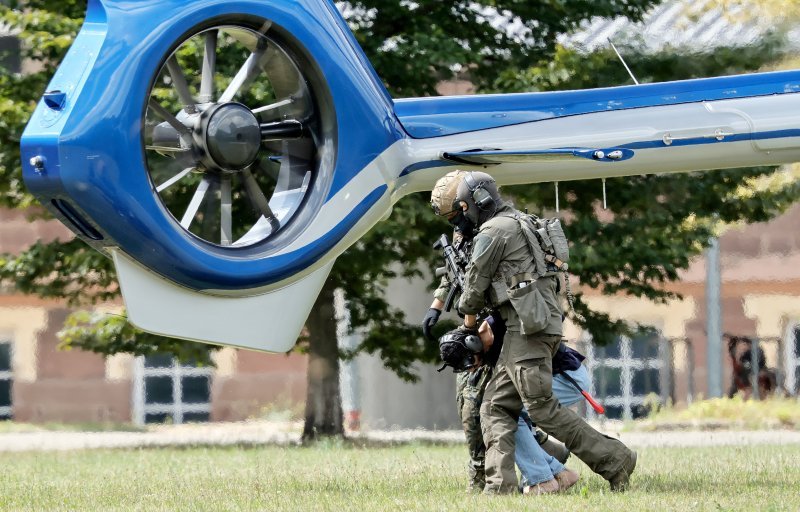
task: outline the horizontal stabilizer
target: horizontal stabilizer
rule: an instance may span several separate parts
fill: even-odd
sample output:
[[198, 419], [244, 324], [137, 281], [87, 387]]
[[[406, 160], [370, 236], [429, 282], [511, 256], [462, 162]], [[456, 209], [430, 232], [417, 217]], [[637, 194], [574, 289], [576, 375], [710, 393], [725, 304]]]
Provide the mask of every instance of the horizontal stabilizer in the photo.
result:
[[586, 159], [606, 163], [626, 160], [634, 157], [634, 153], [631, 149], [619, 148], [596, 149], [590, 148], [557, 148], [553, 149], [527, 150], [473, 150], [458, 152], [445, 152], [441, 154], [443, 159], [466, 164], [481, 165], [492, 165], [504, 163], [526, 163], [546, 161], [560, 161], [574, 159]]
[[231, 297], [207, 294], [178, 286], [141, 266], [119, 250], [112, 251], [130, 323], [148, 332], [195, 341], [273, 352], [286, 352], [294, 346], [315, 301], [333, 265], [333, 260], [300, 280], [274, 291], [248, 297]]

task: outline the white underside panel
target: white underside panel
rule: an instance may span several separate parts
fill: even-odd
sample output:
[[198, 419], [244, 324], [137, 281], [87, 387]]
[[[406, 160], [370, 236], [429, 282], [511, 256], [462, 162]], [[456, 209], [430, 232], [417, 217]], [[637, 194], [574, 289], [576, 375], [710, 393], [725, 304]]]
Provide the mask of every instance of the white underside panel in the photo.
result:
[[176, 285], [141, 266], [119, 250], [112, 252], [130, 322], [137, 327], [148, 332], [195, 341], [232, 346], [270, 352], [286, 352], [294, 346], [312, 307], [333, 265], [333, 260], [296, 282], [269, 293], [245, 297], [224, 297], [193, 291]]

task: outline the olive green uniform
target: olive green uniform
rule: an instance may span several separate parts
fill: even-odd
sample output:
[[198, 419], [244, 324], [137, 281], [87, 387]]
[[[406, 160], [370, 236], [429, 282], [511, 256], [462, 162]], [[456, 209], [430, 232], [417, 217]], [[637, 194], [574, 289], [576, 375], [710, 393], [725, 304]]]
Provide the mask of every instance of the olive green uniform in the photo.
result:
[[466, 439], [470, 458], [468, 468], [469, 480], [467, 490], [481, 492], [485, 486], [485, 447], [481, 425], [480, 412], [480, 407], [491, 370], [486, 367], [482, 367], [476, 371], [480, 374], [465, 372], [457, 374], [457, 405], [460, 418]]
[[[467, 490], [479, 492], [485, 488], [485, 447], [480, 418], [480, 408], [491, 371], [488, 367], [483, 366], [476, 370], [479, 374], [463, 372], [457, 374], [457, 390], [456, 397], [458, 413], [466, 439], [469, 454], [468, 473], [469, 478]], [[445, 274], [441, 280], [440, 284], [433, 294], [434, 298], [445, 302], [452, 285]], [[453, 235], [453, 243], [457, 242], [458, 233]]]
[[514, 215], [522, 215], [508, 205], [501, 205], [493, 217], [482, 224], [474, 239], [471, 260], [465, 278], [465, 287], [458, 304], [463, 314], [477, 314], [487, 298], [501, 313], [508, 329], [498, 363], [486, 387], [480, 413], [486, 450], [486, 493], [510, 493], [518, 491], [514, 457], [514, 438], [519, 414], [524, 404], [536, 426], [560, 440], [593, 470], [608, 480], [614, 477], [629, 463], [634, 454], [619, 441], [597, 432], [572, 411], [561, 407], [552, 393], [552, 358], [558, 348], [562, 332], [561, 306], [557, 293], [557, 276], [541, 277], [533, 283], [548, 307], [550, 314], [546, 327], [533, 335], [522, 334], [519, 317], [507, 297], [507, 282], [513, 275], [534, 270], [527, 241]]

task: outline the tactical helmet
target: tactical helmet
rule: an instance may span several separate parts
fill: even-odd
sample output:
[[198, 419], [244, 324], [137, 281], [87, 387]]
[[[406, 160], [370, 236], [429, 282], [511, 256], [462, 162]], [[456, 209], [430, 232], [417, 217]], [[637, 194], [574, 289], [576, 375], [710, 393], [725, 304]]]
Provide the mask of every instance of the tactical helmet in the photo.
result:
[[456, 170], [447, 174], [436, 182], [432, 191], [431, 198], [431, 205], [436, 215], [447, 216], [455, 211], [460, 210], [456, 197], [458, 188], [464, 177], [467, 173], [464, 171]]
[[472, 368], [475, 364], [474, 355], [482, 352], [483, 346], [480, 338], [476, 335], [459, 329], [455, 329], [442, 336], [439, 341], [440, 356], [444, 364], [437, 371], [442, 371], [446, 366], [451, 366], [455, 373], [466, 371]]
[[498, 208], [502, 203], [495, 180], [489, 174], [482, 172], [469, 172], [460, 180], [456, 196], [456, 201], [464, 201], [468, 207], [464, 214], [476, 227], [480, 227], [483, 223], [494, 216]]

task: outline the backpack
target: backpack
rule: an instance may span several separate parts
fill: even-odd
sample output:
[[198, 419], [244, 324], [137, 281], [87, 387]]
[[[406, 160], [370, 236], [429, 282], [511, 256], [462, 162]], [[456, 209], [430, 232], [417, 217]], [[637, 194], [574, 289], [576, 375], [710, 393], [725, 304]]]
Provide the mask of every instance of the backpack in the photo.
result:
[[540, 218], [534, 215], [528, 216], [536, 227], [535, 236], [545, 254], [545, 261], [553, 265], [560, 271], [568, 271], [569, 253], [568, 240], [563, 230], [560, 219], [556, 218]]
[[517, 214], [515, 217], [518, 221], [522, 230], [525, 235], [534, 261], [536, 274], [540, 277], [547, 275], [552, 275], [557, 272], [564, 272], [568, 271], [569, 253], [568, 241], [559, 218], [541, 218], [531, 214]]
[[569, 250], [568, 241], [559, 218], [541, 218], [536, 215], [518, 212], [515, 216], [526, 238], [535, 266], [535, 273], [540, 277], [553, 276], [563, 272], [566, 295], [570, 309], [577, 318], [582, 319], [575, 311], [573, 306], [574, 296], [571, 291], [568, 274]]

